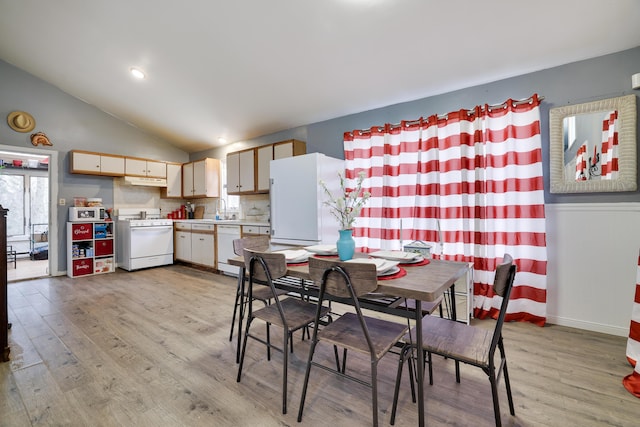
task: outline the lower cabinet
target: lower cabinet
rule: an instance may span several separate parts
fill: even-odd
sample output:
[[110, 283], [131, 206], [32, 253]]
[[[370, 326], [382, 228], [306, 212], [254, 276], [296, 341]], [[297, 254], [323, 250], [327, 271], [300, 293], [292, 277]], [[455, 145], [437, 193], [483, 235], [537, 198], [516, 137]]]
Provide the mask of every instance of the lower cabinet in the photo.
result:
[[191, 236], [192, 258], [193, 263], [210, 267], [215, 268], [215, 224], [193, 224]]
[[115, 238], [113, 222], [67, 222], [67, 275], [72, 278], [96, 274], [109, 273], [115, 271], [115, 261], [114, 240]]
[[270, 227], [268, 226], [242, 225], [242, 235], [243, 237], [247, 236], [258, 235], [270, 235]]
[[175, 252], [175, 259], [178, 260], [208, 267], [215, 268], [215, 246], [216, 237], [214, 224], [205, 224], [176, 222], [175, 225]]
[[191, 242], [191, 225], [187, 224], [175, 223], [174, 247], [174, 256], [176, 260], [191, 262], [192, 255]]

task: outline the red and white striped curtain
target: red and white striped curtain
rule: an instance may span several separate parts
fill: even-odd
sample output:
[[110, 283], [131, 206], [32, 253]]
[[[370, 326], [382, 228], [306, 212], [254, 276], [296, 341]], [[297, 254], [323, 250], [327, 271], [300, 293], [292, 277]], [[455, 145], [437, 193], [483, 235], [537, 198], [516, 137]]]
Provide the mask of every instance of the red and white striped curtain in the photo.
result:
[[626, 351], [626, 355], [629, 362], [634, 368], [634, 372], [630, 374], [623, 379], [623, 384], [626, 389], [637, 397], [640, 397], [640, 255], [638, 259], [637, 276], [634, 300], [630, 324], [630, 329]]
[[535, 94], [527, 104], [509, 100], [499, 108], [486, 106], [449, 113], [445, 118], [435, 116], [410, 122], [345, 133], [346, 178], [354, 181], [360, 171], [365, 171], [367, 178], [363, 185], [373, 194], [356, 222], [354, 233], [357, 247], [365, 252], [380, 249], [401, 249], [401, 241], [421, 240], [432, 245], [438, 258], [470, 262], [474, 264], [474, 313], [476, 317], [497, 316], [501, 298], [493, 293], [492, 285], [495, 266], [506, 252], [514, 257], [518, 270], [507, 314], [507, 320], [524, 320], [543, 325], [546, 318], [546, 266], [547, 262], [541, 150], [539, 99]]
[[618, 139], [617, 124], [618, 112], [616, 111], [612, 111], [606, 120], [603, 121], [602, 142], [602, 149], [601, 147], [602, 156], [601, 179], [605, 179], [609, 180], [618, 178], [619, 167], [618, 166]]

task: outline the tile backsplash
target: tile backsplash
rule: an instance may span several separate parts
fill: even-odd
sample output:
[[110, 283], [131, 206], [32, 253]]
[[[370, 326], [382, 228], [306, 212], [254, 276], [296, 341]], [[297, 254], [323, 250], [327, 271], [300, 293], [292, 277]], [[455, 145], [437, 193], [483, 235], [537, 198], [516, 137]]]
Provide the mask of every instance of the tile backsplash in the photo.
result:
[[[122, 208], [160, 208], [162, 217], [184, 205], [189, 201], [195, 206], [204, 206], [204, 218], [214, 219], [218, 208], [222, 217], [225, 210], [225, 202], [220, 203], [218, 198], [188, 199], [166, 199], [160, 197], [160, 188], [124, 185], [114, 179], [114, 206], [115, 210]], [[227, 216], [236, 215], [236, 218], [262, 222], [268, 222], [270, 214], [269, 209], [270, 203], [268, 194], [260, 194], [262, 195], [240, 196], [240, 206], [239, 210], [226, 209]]]

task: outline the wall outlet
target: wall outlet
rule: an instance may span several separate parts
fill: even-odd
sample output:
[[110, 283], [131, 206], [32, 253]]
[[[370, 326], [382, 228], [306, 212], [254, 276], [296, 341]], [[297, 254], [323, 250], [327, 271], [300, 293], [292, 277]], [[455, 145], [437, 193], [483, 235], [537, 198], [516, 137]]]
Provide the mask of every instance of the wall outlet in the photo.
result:
[[61, 206], [65, 206], [66, 204], [66, 200], [64, 198], [60, 198], [59, 201], [59, 205]]

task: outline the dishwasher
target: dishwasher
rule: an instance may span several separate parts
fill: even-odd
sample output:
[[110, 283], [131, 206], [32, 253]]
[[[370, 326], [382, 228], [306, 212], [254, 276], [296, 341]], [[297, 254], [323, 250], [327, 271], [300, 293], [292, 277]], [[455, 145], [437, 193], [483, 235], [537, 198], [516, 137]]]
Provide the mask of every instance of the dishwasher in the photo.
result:
[[233, 240], [241, 238], [241, 225], [223, 225], [217, 224], [217, 260], [218, 270], [226, 274], [237, 276], [239, 273], [239, 267], [233, 266], [227, 263], [227, 259], [236, 257], [233, 248]]

